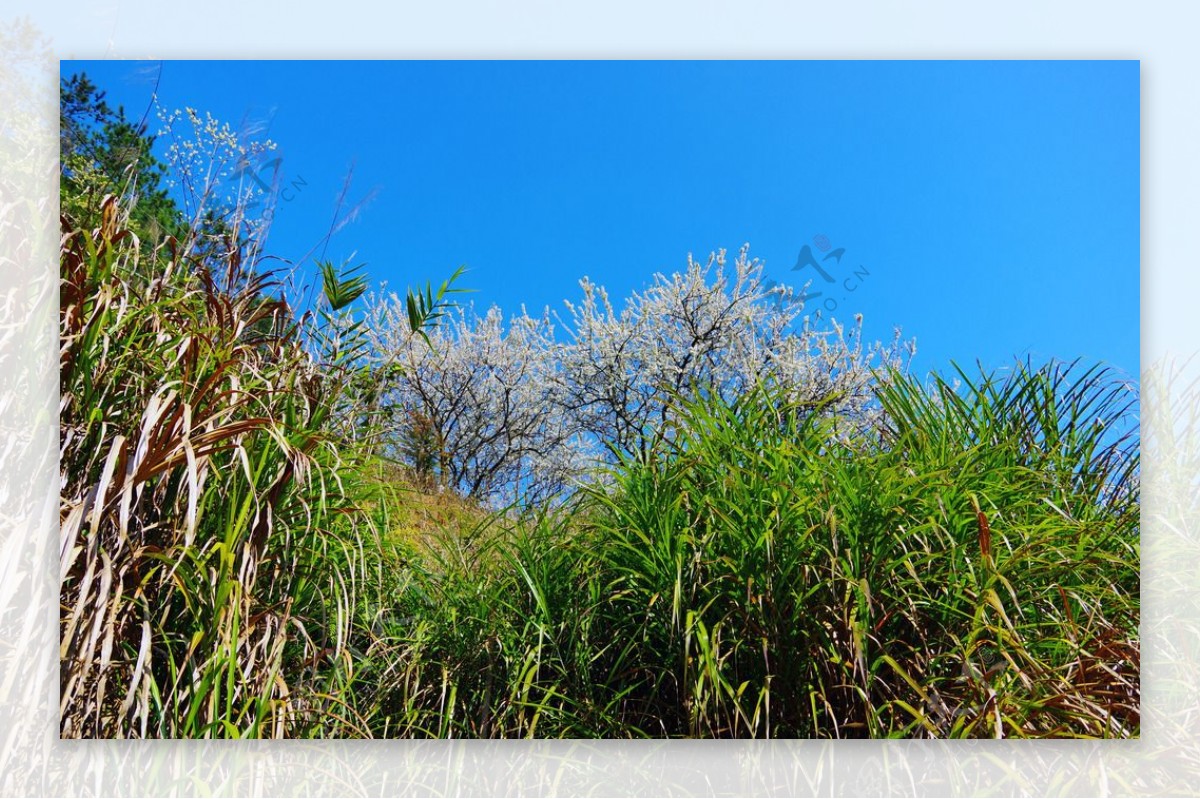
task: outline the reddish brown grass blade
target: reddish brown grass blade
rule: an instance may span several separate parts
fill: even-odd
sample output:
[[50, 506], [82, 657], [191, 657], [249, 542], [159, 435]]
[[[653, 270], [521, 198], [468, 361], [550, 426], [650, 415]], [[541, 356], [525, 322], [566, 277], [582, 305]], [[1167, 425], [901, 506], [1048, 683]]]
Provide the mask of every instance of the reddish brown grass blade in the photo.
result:
[[981, 509], [977, 513], [978, 533], [980, 549], [983, 557], [988, 563], [992, 562], [991, 542], [990, 529], [986, 515]]

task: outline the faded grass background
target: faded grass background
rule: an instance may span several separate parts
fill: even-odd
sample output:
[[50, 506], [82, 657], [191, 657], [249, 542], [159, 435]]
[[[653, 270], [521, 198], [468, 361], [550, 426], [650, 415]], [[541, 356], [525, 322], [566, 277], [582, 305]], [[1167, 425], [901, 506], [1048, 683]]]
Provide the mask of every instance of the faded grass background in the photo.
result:
[[[1200, 781], [1200, 499], [1200, 358], [1194, 302], [1200, 295], [1193, 242], [1200, 160], [1194, 144], [1200, 113], [1195, 78], [1200, 66], [1181, 7], [1161, 5], [1136, 19], [1119, 3], [1009, 4], [991, 20], [946, 3], [923, 3], [920, 24], [911, 10], [855, 2], [783, 15], [782, 5], [701, 18], [641, 9], [636, 28], [621, 20], [636, 4], [619, 2], [568, 12], [550, 4], [494, 7], [457, 2], [413, 11], [341, 4], [336, 19], [323, 7], [292, 9], [285, 17], [220, 1], [170, 17], [142, 2], [77, 4], [71, 13], [20, 2], [9, 13], [31, 13], [31, 22], [0, 21], [0, 407], [0, 795], [181, 795], [546, 794], [569, 795], [878, 794], [1095, 795], [1194, 794]], [[57, 179], [57, 93], [59, 57], [227, 57], [980, 57], [1141, 58], [1143, 82], [1143, 517], [1142, 739], [1128, 742], [570, 742], [306, 742], [258, 743], [58, 741], [57, 711]]]

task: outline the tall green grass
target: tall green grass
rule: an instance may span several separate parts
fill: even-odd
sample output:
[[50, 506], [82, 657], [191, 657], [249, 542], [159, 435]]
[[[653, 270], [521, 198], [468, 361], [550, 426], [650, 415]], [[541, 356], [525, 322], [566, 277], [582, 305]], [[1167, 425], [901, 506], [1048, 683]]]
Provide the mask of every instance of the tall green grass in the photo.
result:
[[[491, 514], [460, 500], [417, 497], [396, 468], [375, 457], [377, 374], [364, 367], [362, 326], [348, 309], [366, 286], [360, 274], [323, 266], [326, 308], [297, 320], [273, 283], [227, 246], [220, 257], [179, 254], [171, 239], [152, 250], [136, 241], [117, 202], [107, 200], [92, 231], [64, 224], [61, 257], [61, 735], [68, 737], [1130, 737], [1139, 734], [1139, 470], [1136, 392], [1105, 369], [1058, 363], [921, 381], [893, 372], [875, 380], [882, 427], [849, 433], [827, 409], [793, 405], [780, 392], [760, 387], [734, 400], [686, 399], [674, 427], [570, 499], [552, 506]], [[412, 306], [417, 329], [436, 314], [447, 288]]]
[[881, 379], [878, 397], [889, 426], [877, 436], [848, 440], [828, 415], [790, 406], [779, 394], [763, 389], [728, 405], [712, 399], [688, 403], [670, 445], [619, 464], [608, 487], [588, 489], [575, 506], [528, 521], [485, 519], [468, 535], [449, 535], [431, 551], [409, 553], [411, 569], [392, 592], [397, 616], [385, 634], [395, 667], [377, 683], [376, 733], [443, 736], [702, 737], [1125, 737], [1138, 735], [1138, 456], [1135, 438], [1109, 433], [1135, 422], [1136, 396], [1105, 370], [1053, 364], [971, 376], [958, 389], [939, 378], [928, 387], [900, 374]]
[[370, 537], [367, 517], [358, 511], [352, 453], [329, 435], [328, 415], [340, 386], [309, 357], [288, 306], [272, 296], [273, 285], [233, 255], [221, 262], [182, 258], [169, 241], [157, 250], [142, 248], [127, 227], [119, 204], [109, 198], [99, 227], [89, 231], [64, 226], [62, 249], [61, 448], [62, 497], [61, 734], [68, 737], [243, 737], [367, 733], [346, 697], [354, 666], [348, 643]]
[[879, 440], [840, 443], [824, 416], [797, 412], [771, 393], [748, 395], [734, 405], [692, 403], [672, 451], [618, 470], [615, 491], [596, 497], [605, 510], [595, 537], [606, 569], [607, 625], [613, 638], [630, 642], [624, 667], [638, 681], [630, 711], [636, 724], [672, 736], [1136, 736], [1138, 727], [1138, 459], [1136, 441], [1107, 432], [1128, 424], [1137, 399], [1107, 372], [1054, 364], [1036, 369], [1023, 365], [1005, 375], [966, 375], [959, 391], [937, 378], [931, 390], [900, 374], [880, 382], [879, 400], [890, 426]]

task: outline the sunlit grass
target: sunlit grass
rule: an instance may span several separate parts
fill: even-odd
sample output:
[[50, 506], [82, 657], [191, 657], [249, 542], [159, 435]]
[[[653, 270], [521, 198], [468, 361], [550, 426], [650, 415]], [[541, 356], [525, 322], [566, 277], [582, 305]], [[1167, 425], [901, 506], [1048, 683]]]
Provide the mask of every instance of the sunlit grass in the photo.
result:
[[119, 205], [109, 200], [99, 229], [64, 231], [62, 262], [61, 440], [62, 524], [61, 702], [63, 736], [244, 737], [366, 732], [346, 707], [345, 686], [352, 667], [346, 646], [366, 540], [365, 515], [344, 512], [355, 500], [349, 449], [339, 448], [324, 428], [328, 397], [336, 388], [305, 353], [286, 305], [270, 297], [268, 278], [246, 273], [236, 261], [216, 264], [178, 259], [169, 247], [144, 251], [124, 227]]
[[609, 572], [609, 613], [615, 637], [636, 642], [628, 658], [633, 672], [642, 675], [643, 712], [664, 723], [663, 733], [698, 736], [1125, 736], [1137, 734], [1139, 543], [1136, 440], [1105, 438], [1105, 429], [1128, 421], [1128, 389], [1100, 371], [1054, 365], [971, 379], [958, 392], [939, 379], [931, 391], [898, 374], [882, 384], [879, 397], [890, 426], [880, 442], [835, 443], [827, 418], [795, 413], [771, 394], [749, 396], [736, 406], [694, 403], [671, 452], [619, 469], [616, 491], [597, 497], [607, 512], [596, 541]]
[[96, 230], [63, 229], [61, 296], [61, 734], [70, 737], [1129, 737], [1139, 735], [1140, 472], [1136, 389], [1102, 368], [1056, 363], [919, 380], [896, 372], [876, 376], [880, 427], [849, 432], [830, 408], [791, 405], [781, 392], [758, 387], [732, 401], [681, 398], [678, 419], [588, 487], [555, 504], [493, 513], [378, 458], [374, 376], [361, 361], [362, 328], [348, 309], [365, 287], [360, 275], [323, 266], [327, 310], [297, 320], [269, 280], [236, 258], [206, 259], [140, 246], [111, 200]]
[[972, 378], [957, 392], [939, 379], [929, 388], [894, 374], [879, 394], [890, 428], [873, 440], [844, 441], [828, 417], [791, 408], [765, 390], [731, 406], [711, 401], [690, 403], [672, 446], [618, 465], [611, 488], [592, 490], [557, 516], [512, 525], [497, 517], [489, 533], [448, 537], [441, 557], [426, 559], [397, 597], [404, 616], [390, 630], [393, 653], [407, 668], [379, 712], [397, 733], [458, 736], [1125, 737], [1139, 734], [1137, 442], [1103, 433], [1129, 420], [1128, 389], [1102, 371], [1052, 365]]

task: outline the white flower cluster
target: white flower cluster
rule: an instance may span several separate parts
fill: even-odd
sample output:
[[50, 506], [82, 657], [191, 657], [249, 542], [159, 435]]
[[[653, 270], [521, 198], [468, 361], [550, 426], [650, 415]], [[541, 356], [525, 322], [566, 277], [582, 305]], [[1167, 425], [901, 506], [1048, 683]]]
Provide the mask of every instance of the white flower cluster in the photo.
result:
[[730, 273], [723, 249], [702, 265], [689, 255], [686, 271], [668, 277], [658, 274], [652, 287], [631, 297], [617, 317], [603, 289], [582, 280], [584, 299], [579, 305], [567, 304], [574, 341], [562, 354], [561, 372], [572, 411], [586, 432], [627, 452], [647, 446], [668, 432], [676, 396], [707, 392], [731, 401], [759, 383], [783, 389], [793, 401], [812, 408], [829, 399], [840, 418], [866, 425], [873, 421], [870, 385], [872, 365], [901, 365], [900, 353], [913, 345], [900, 346], [899, 331], [888, 349], [878, 344], [865, 349], [861, 339], [861, 314], [849, 332], [834, 319], [822, 330], [820, 313], [800, 318], [802, 303], [777, 303], [763, 279], [762, 263], [748, 257], [748, 245], [743, 245]]
[[394, 453], [412, 460], [414, 453], [405, 449], [404, 442], [411, 440], [405, 427], [418, 417], [432, 426], [438, 451], [432, 459], [442, 481], [465, 494], [506, 504], [519, 498], [535, 499], [558, 493], [581, 468], [582, 445], [554, 394], [554, 372], [557, 346], [549, 318], [534, 319], [523, 312], [506, 326], [497, 307], [480, 319], [471, 309], [462, 309], [448, 322], [429, 330], [429, 341], [409, 333], [403, 303], [395, 294], [371, 304], [375, 350], [385, 359], [402, 367], [382, 396], [396, 427], [389, 432]]
[[[432, 348], [407, 331], [403, 303], [395, 295], [371, 301], [375, 357], [400, 366], [385, 402], [407, 413], [419, 411], [438, 432], [444, 476], [455, 489], [480, 498], [551, 495], [598, 461], [649, 447], [668, 433], [680, 397], [710, 391], [730, 401], [759, 382], [781, 388], [795, 401], [814, 408], [827, 399], [840, 418], [857, 427], [876, 423], [871, 398], [872, 365], [901, 365], [901, 353], [913, 349], [896, 338], [890, 346], [863, 347], [860, 315], [849, 332], [833, 320], [826, 330], [817, 327], [821, 315], [799, 318], [800, 303], [777, 304], [762, 279], [762, 263], [748, 258], [748, 245], [742, 248], [730, 272], [723, 250], [702, 264], [689, 257], [685, 272], [655, 276], [653, 286], [630, 297], [618, 314], [603, 287], [582, 279], [583, 300], [567, 304], [567, 319], [547, 313], [535, 320], [523, 310], [505, 326], [501, 312], [494, 307], [482, 319], [468, 310], [431, 334]], [[555, 319], [568, 334], [555, 337]]]
[[168, 186], [180, 188], [185, 212], [194, 227], [209, 213], [242, 230], [249, 238], [261, 240], [269, 223], [267, 181], [257, 177], [257, 170], [262, 168], [267, 155], [277, 149], [276, 143], [268, 139], [263, 141], [250, 140], [233, 130], [228, 123], [221, 123], [206, 111], [203, 117], [193, 108], [169, 111], [160, 107], [157, 112], [162, 125], [158, 135], [169, 141], [165, 156], [169, 177]]

